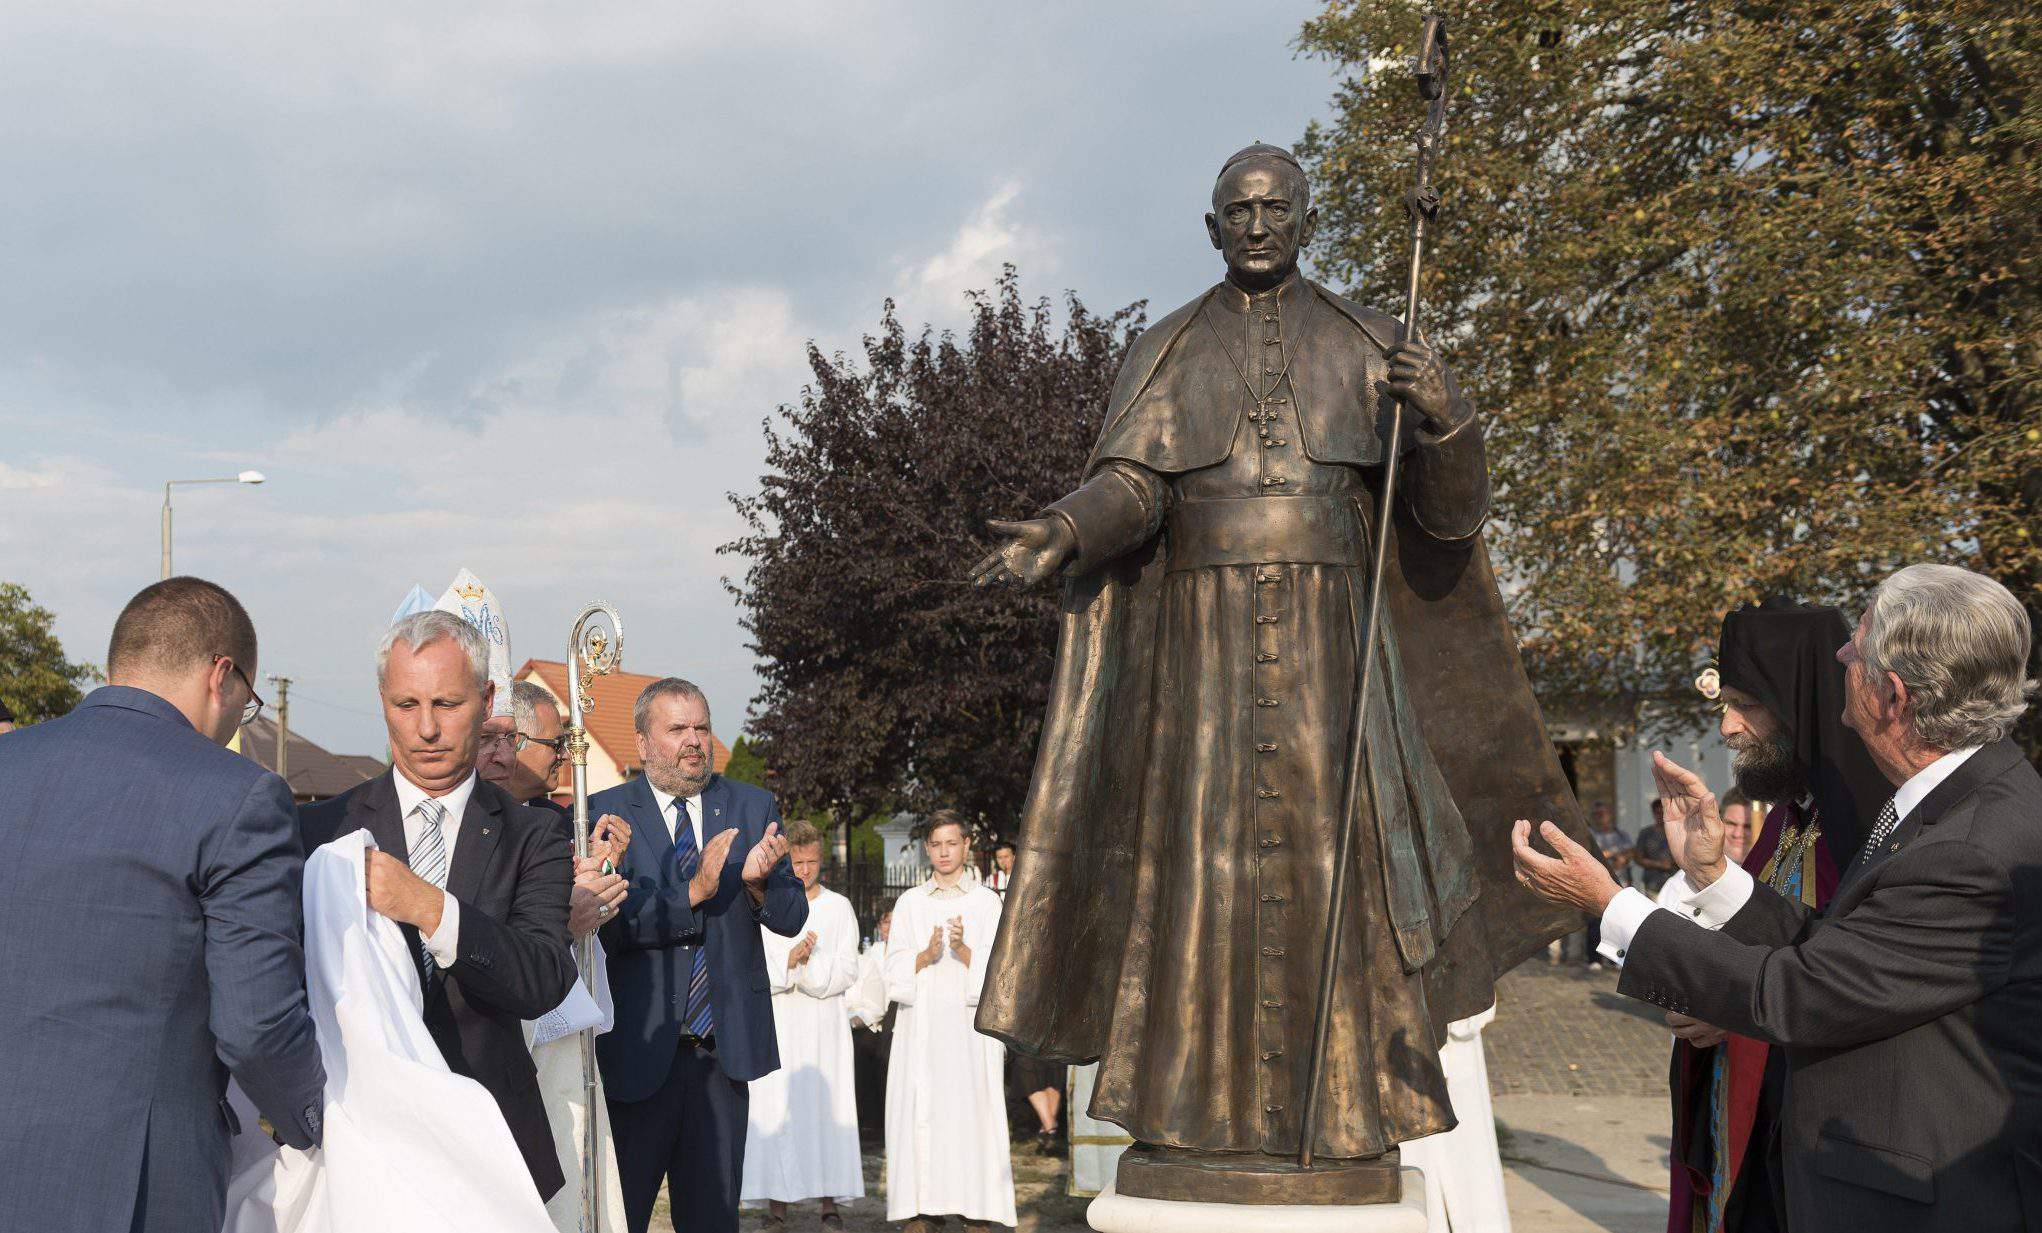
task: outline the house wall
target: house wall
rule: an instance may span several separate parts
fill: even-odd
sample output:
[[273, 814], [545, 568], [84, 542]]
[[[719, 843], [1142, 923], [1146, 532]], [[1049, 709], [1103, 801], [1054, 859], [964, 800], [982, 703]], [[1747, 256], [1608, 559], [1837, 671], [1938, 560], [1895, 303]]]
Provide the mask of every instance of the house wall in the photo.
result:
[[1714, 723], [1685, 723], [1658, 732], [1646, 728], [1615, 749], [1615, 801], [1618, 826], [1632, 837], [1651, 822], [1650, 802], [1659, 794], [1650, 769], [1653, 751], [1658, 751], [1685, 768], [1696, 772], [1719, 799], [1730, 791], [1734, 783], [1731, 771], [1732, 753], [1723, 742]]

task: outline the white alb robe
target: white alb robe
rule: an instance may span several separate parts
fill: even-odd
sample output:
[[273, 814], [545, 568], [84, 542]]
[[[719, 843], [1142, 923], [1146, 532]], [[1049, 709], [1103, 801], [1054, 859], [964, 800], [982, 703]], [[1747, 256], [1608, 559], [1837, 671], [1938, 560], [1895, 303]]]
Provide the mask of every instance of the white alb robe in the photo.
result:
[[[606, 957], [599, 940], [591, 945], [595, 976], [593, 993], [579, 978], [560, 1006], [540, 1019], [524, 1023], [546, 1114], [565, 1182], [546, 1204], [558, 1233], [589, 1233], [582, 1228], [583, 1151], [588, 1101], [583, 1066], [583, 1029], [593, 1028], [598, 1036], [612, 1029], [615, 1015], [607, 974]], [[603, 1087], [599, 1071], [594, 1077], [597, 1126], [597, 1233], [621, 1233], [627, 1227]], [[572, 945], [578, 964], [581, 958], [580, 944]]]
[[741, 1193], [742, 1202], [801, 1202], [819, 1198], [852, 1199], [864, 1196], [851, 1033], [843, 998], [857, 977], [859, 928], [849, 899], [823, 888], [811, 901], [803, 934], [814, 933], [817, 942], [807, 962], [790, 970], [787, 957], [800, 940], [762, 929], [780, 1068], [750, 1083], [750, 1104]]
[[1452, 1130], [1405, 1143], [1400, 1146], [1402, 1164], [1421, 1169], [1425, 1180], [1430, 1227], [1457, 1233], [1511, 1233], [1481, 1030], [1496, 1017], [1494, 1006], [1475, 1016], [1449, 1025], [1449, 1039], [1439, 1055], [1458, 1125]]
[[859, 955], [857, 976], [844, 997], [844, 1008], [853, 1028], [879, 1032], [891, 999], [887, 998], [884, 969], [886, 942], [877, 939]]
[[[961, 884], [962, 894], [937, 899], [932, 881], [901, 894], [895, 905], [885, 964], [887, 995], [898, 1006], [888, 1070], [886, 1116], [888, 1221], [953, 1214], [970, 1221], [1017, 1225], [1003, 1078], [1004, 1046], [975, 1031], [974, 1018], [1001, 912], [1001, 897], [977, 883]], [[966, 965], [946, 945], [939, 961], [917, 973], [915, 955], [927, 947], [933, 930], [961, 916], [971, 959]]]

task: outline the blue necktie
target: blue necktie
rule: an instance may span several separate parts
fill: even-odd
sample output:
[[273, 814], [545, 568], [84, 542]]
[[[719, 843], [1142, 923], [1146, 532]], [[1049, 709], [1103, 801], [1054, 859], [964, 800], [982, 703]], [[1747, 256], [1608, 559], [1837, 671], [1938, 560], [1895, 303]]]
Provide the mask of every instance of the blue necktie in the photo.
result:
[[[714, 1019], [708, 984], [708, 966], [705, 929], [703, 943], [695, 947], [692, 954], [690, 980], [683, 1021], [683, 1030], [690, 1035], [707, 1038], [714, 1030]], [[686, 799], [676, 799], [674, 805], [676, 819], [675, 850], [678, 869], [684, 882], [693, 878], [700, 866], [702, 854], [696, 840]]]

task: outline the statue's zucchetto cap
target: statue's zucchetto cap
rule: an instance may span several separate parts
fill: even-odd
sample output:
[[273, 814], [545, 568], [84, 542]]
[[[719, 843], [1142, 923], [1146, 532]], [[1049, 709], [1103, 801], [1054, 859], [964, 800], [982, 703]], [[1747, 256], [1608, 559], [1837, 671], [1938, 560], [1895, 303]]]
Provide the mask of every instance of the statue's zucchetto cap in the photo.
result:
[[1219, 174], [1223, 175], [1232, 167], [1242, 162], [1254, 159], [1269, 159], [1286, 163], [1302, 173], [1303, 169], [1296, 158], [1290, 151], [1282, 147], [1257, 141], [1232, 154], [1223, 164]]

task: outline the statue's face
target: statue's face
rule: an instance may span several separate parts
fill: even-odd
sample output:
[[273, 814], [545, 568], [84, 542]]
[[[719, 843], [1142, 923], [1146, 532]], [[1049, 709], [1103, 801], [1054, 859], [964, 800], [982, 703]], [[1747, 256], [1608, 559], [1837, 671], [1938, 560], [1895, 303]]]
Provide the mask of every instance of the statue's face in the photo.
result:
[[1205, 217], [1212, 245], [1223, 253], [1233, 282], [1258, 290], [1279, 284], [1296, 269], [1303, 246], [1309, 241], [1316, 218], [1302, 174], [1286, 164], [1269, 159], [1249, 159], [1226, 170], [1214, 188], [1214, 211]]

